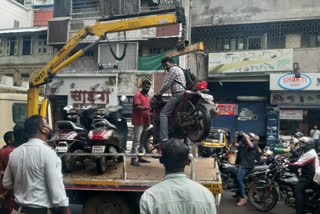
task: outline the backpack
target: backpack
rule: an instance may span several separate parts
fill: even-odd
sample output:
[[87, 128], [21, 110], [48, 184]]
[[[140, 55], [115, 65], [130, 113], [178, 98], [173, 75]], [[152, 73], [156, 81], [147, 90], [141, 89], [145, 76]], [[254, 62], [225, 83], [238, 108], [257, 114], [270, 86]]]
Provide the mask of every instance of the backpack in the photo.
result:
[[[195, 82], [197, 81], [197, 77], [189, 70], [191, 69], [184, 69], [177, 65], [177, 67], [179, 67], [184, 73], [186, 82], [186, 86], [185, 89], [190, 89], [194, 83]], [[175, 82], [179, 83], [181, 85], [183, 84], [177, 81]]]

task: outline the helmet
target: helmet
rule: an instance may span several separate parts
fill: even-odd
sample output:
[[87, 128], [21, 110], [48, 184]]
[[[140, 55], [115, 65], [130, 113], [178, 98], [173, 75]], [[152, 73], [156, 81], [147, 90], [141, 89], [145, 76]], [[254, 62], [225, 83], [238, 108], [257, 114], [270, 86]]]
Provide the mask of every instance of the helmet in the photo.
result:
[[310, 137], [302, 137], [301, 139], [300, 137], [300, 142], [305, 144], [310, 145], [314, 143], [314, 140]]
[[303, 137], [304, 135], [302, 132], [298, 131], [295, 133], [294, 132], [294, 137], [299, 138]]
[[314, 140], [310, 137], [302, 137], [300, 140], [300, 142], [304, 144], [305, 145], [301, 145], [301, 146], [304, 150], [305, 152], [311, 150], [309, 149], [313, 149], [314, 147]]
[[250, 138], [250, 140], [256, 140], [256, 135], [254, 133], [250, 133], [248, 134]]

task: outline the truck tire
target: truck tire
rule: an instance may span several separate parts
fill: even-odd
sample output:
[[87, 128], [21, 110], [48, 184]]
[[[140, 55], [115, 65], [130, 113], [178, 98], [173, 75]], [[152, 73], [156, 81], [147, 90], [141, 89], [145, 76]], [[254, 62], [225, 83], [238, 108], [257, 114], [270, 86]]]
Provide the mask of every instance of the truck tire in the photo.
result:
[[101, 194], [103, 195], [98, 195], [92, 198], [89, 198], [84, 204], [83, 210], [83, 214], [98, 214], [102, 213], [111, 214], [131, 214], [131, 212], [128, 206], [128, 203], [121, 197], [115, 194], [107, 194], [105, 195]]

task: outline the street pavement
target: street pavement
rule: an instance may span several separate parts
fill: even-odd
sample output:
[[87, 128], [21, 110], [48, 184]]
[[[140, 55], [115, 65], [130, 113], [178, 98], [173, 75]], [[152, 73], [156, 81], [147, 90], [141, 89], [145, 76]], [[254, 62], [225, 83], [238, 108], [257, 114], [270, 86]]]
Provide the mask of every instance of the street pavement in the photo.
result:
[[[233, 193], [228, 192], [224, 192], [219, 213], [220, 214], [235, 214], [233, 213], [242, 214], [283, 214], [281, 213], [290, 214], [295, 214], [295, 209], [285, 206], [282, 202], [278, 202], [278, 203], [275, 208], [267, 212], [261, 212], [254, 209], [249, 203], [242, 207], [238, 207], [236, 206], [237, 200], [231, 196]], [[73, 214], [82, 214], [82, 206], [80, 205], [76, 205], [72, 204], [71, 206], [70, 204], [71, 212]]]
[[221, 206], [219, 214], [235, 214], [233, 213], [242, 214], [257, 214], [261, 213], [268, 214], [279, 214], [283, 213], [288, 214], [295, 214], [295, 209], [292, 208], [284, 205], [282, 202], [278, 202], [274, 209], [271, 210], [267, 212], [263, 212], [255, 210], [255, 208], [251, 206], [249, 202], [244, 206], [242, 207], [236, 207], [237, 199], [232, 197], [233, 193], [229, 192], [224, 192], [221, 204]]

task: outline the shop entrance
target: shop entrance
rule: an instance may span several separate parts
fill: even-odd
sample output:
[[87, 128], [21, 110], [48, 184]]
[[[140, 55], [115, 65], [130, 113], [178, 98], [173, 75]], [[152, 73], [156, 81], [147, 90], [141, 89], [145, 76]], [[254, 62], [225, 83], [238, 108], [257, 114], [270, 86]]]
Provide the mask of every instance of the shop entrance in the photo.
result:
[[298, 119], [293, 117], [294, 118], [281, 119], [281, 116], [280, 119], [280, 135], [290, 135], [294, 134], [297, 130], [300, 130], [304, 135], [309, 136], [309, 132], [312, 127], [316, 124], [319, 128], [320, 122], [320, 109], [300, 109], [302, 112], [302, 118]]

